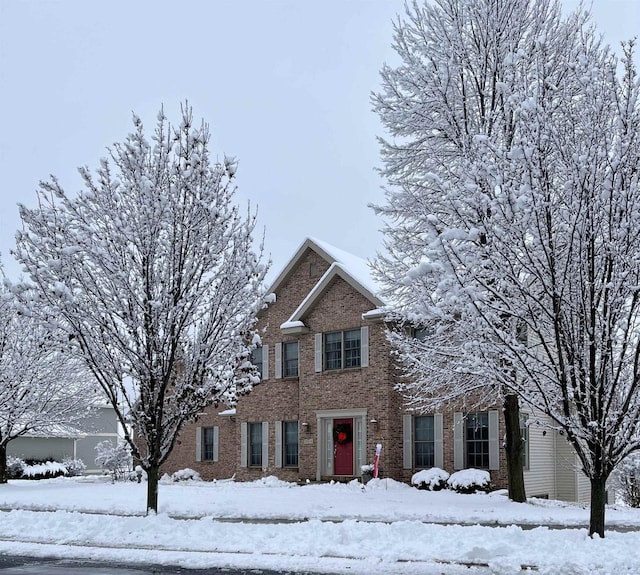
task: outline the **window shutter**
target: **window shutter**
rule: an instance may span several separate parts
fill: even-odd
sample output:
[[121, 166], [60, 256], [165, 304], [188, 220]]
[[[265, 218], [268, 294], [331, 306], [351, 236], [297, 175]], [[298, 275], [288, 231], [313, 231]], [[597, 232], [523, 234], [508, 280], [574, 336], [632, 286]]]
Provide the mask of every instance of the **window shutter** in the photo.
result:
[[403, 415], [402, 419], [403, 421], [403, 469], [410, 469], [413, 467], [412, 448], [412, 427], [413, 419], [411, 415]]
[[248, 427], [246, 422], [242, 422], [240, 426], [241, 436], [241, 443], [240, 466], [243, 467], [248, 467], [248, 450], [247, 437]]
[[202, 459], [202, 428], [198, 426], [197, 428], [196, 426], [196, 451], [195, 458], [196, 462], [200, 462]]
[[440, 468], [444, 468], [443, 443], [443, 418], [442, 414], [434, 414], [434, 466]]
[[322, 333], [316, 333], [315, 336], [315, 352], [314, 356], [315, 360], [315, 372], [322, 372], [323, 363], [322, 350]]
[[369, 327], [364, 325], [361, 329], [361, 367], [369, 367]]
[[265, 469], [268, 467], [269, 460], [268, 459], [268, 441], [269, 443], [268, 430], [269, 426], [268, 422], [262, 422], [262, 468]]
[[213, 462], [217, 462], [219, 457], [219, 428], [220, 427], [216, 426], [213, 429]]
[[262, 346], [262, 380], [266, 380], [269, 379], [269, 346], [266, 344]]
[[356, 453], [356, 475], [361, 475], [361, 468], [365, 463], [365, 446], [366, 442], [364, 437], [365, 419], [362, 417], [354, 418]]
[[275, 378], [277, 379], [282, 378], [282, 343], [279, 342], [275, 344], [274, 348], [275, 352]]
[[491, 410], [488, 412], [489, 434], [489, 470], [499, 470], [499, 415], [497, 410]]
[[333, 434], [332, 430], [333, 428], [333, 424], [332, 420], [326, 420], [324, 424], [324, 432], [325, 436], [324, 439], [326, 443], [326, 448], [325, 452], [326, 458], [326, 466], [325, 470], [327, 475], [333, 475], [334, 469], [334, 451]]
[[462, 412], [455, 412], [454, 415], [454, 470], [460, 470], [464, 468], [464, 420]]
[[283, 465], [282, 458], [282, 436], [283, 432], [282, 428], [283, 426], [281, 421], [276, 421], [275, 424], [275, 467], [280, 469]]

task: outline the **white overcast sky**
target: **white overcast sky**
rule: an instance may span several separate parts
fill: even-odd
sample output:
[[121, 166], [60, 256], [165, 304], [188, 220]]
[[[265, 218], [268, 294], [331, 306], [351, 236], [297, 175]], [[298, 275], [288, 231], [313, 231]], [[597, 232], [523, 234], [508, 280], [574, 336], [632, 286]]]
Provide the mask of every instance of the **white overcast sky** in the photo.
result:
[[[383, 131], [371, 110], [369, 93], [378, 89], [380, 66], [395, 59], [391, 45], [393, 16], [403, 11], [403, 0], [91, 0], [0, 0], [0, 250], [7, 275], [16, 279], [20, 271], [8, 251], [14, 247], [14, 232], [20, 225], [17, 203], [34, 206], [36, 183], [54, 173], [68, 192], [80, 187], [76, 167], [82, 165], [96, 167], [107, 146], [124, 139], [131, 129], [131, 112], [135, 111], [152, 130], [157, 110], [163, 103], [169, 119], [176, 120], [180, 102], [188, 98], [197, 118], [203, 118], [211, 125], [211, 152], [238, 158], [238, 200], [259, 206], [259, 228], [266, 228], [265, 246], [277, 273], [306, 236], [315, 236], [364, 258], [372, 257], [381, 246], [380, 221], [366, 205], [383, 201], [382, 183], [374, 168], [379, 164], [376, 137]], [[640, 0], [593, 0], [593, 18], [609, 44], [616, 45], [640, 32]], [[577, 6], [577, 0], [562, 3], [568, 9]]]

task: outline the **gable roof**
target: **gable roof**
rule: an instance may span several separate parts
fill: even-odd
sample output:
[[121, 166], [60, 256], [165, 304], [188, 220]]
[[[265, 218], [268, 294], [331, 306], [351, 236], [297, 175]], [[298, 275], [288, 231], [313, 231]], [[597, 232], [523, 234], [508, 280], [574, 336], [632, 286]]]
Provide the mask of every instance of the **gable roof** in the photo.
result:
[[339, 277], [347, 283], [372, 303], [372, 308], [382, 308], [385, 304], [378, 294], [380, 287], [372, 276], [370, 268], [367, 261], [318, 239], [308, 237], [301, 245], [274, 281], [269, 291], [274, 293], [284, 283], [305, 253], [310, 248], [330, 264], [329, 268], [322, 276], [293, 313], [289, 320], [281, 325], [281, 329], [292, 332], [305, 329], [302, 319], [326, 290], [333, 279]]

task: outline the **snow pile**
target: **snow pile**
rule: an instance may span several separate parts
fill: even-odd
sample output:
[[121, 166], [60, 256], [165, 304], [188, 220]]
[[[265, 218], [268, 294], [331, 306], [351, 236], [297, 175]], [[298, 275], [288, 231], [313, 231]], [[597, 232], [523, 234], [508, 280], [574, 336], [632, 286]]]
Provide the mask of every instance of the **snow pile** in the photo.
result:
[[490, 488], [490, 475], [487, 471], [470, 468], [453, 473], [449, 478], [447, 483], [450, 488], [460, 493], [473, 493], [480, 490], [486, 490]]
[[440, 490], [446, 487], [450, 474], [442, 469], [435, 467], [434, 468], [422, 470], [414, 474], [411, 479], [411, 484], [419, 488], [434, 491]]
[[35, 478], [38, 477], [47, 477], [52, 478], [61, 475], [67, 475], [67, 468], [61, 463], [53, 461], [47, 461], [42, 463], [30, 465], [25, 465], [22, 470], [23, 477]]
[[171, 481], [175, 482], [184, 481], [202, 481], [200, 474], [196, 471], [190, 468], [186, 468], [175, 472], [171, 475]]

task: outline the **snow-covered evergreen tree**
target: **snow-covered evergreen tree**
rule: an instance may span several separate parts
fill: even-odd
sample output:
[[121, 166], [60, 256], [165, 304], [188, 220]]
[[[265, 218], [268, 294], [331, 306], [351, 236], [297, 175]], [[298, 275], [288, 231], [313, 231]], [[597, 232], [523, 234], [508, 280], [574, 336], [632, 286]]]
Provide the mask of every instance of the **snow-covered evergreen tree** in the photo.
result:
[[249, 355], [260, 339], [254, 329], [256, 314], [264, 302], [262, 283], [267, 269], [253, 245], [254, 215], [242, 216], [234, 201], [236, 162], [229, 158], [213, 163], [209, 157], [207, 125], [194, 126], [191, 109], [185, 104], [180, 124], [173, 128], [161, 110], [151, 142], [145, 136], [140, 118], [134, 117], [135, 131], [122, 143], [115, 144], [94, 174], [87, 168], [79, 169], [85, 185], [76, 198], [67, 194], [55, 178], [40, 184], [38, 209], [20, 208], [25, 229], [17, 234], [17, 255], [30, 277], [31, 289], [50, 316], [77, 346], [84, 360], [116, 410], [123, 425], [132, 426], [134, 437], [127, 437], [133, 455], [148, 474], [147, 508], [157, 510], [159, 467], [170, 454], [180, 429], [206, 406], [220, 402], [231, 405], [259, 379]]
[[76, 434], [83, 431], [92, 410], [98, 403], [99, 395], [90, 373], [72, 356], [68, 347], [60, 344], [60, 339], [51, 328], [26, 312], [13, 294], [4, 284], [0, 284], [0, 484], [7, 482], [7, 445], [13, 440], [28, 434], [58, 436], [62, 434]]
[[[638, 328], [640, 277], [639, 117], [638, 84], [632, 62], [632, 46], [627, 44], [622, 65], [599, 41], [586, 13], [579, 11], [563, 19], [558, 3], [535, 0], [442, 0], [408, 10], [408, 22], [398, 24], [395, 44], [404, 64], [383, 70], [384, 91], [374, 99], [376, 108], [394, 140], [382, 142], [384, 173], [390, 183], [386, 205], [378, 208], [385, 218], [388, 252], [376, 265], [400, 305], [400, 317], [432, 327], [433, 345], [413, 345], [407, 338], [395, 337], [408, 371], [418, 381], [408, 392], [419, 401], [428, 401], [448, 386], [463, 383], [454, 393], [464, 393], [484, 382], [499, 386], [549, 415], [573, 445], [592, 486], [590, 533], [604, 534], [605, 481], [618, 462], [640, 446], [640, 340]], [[446, 367], [464, 377], [446, 376]]]

